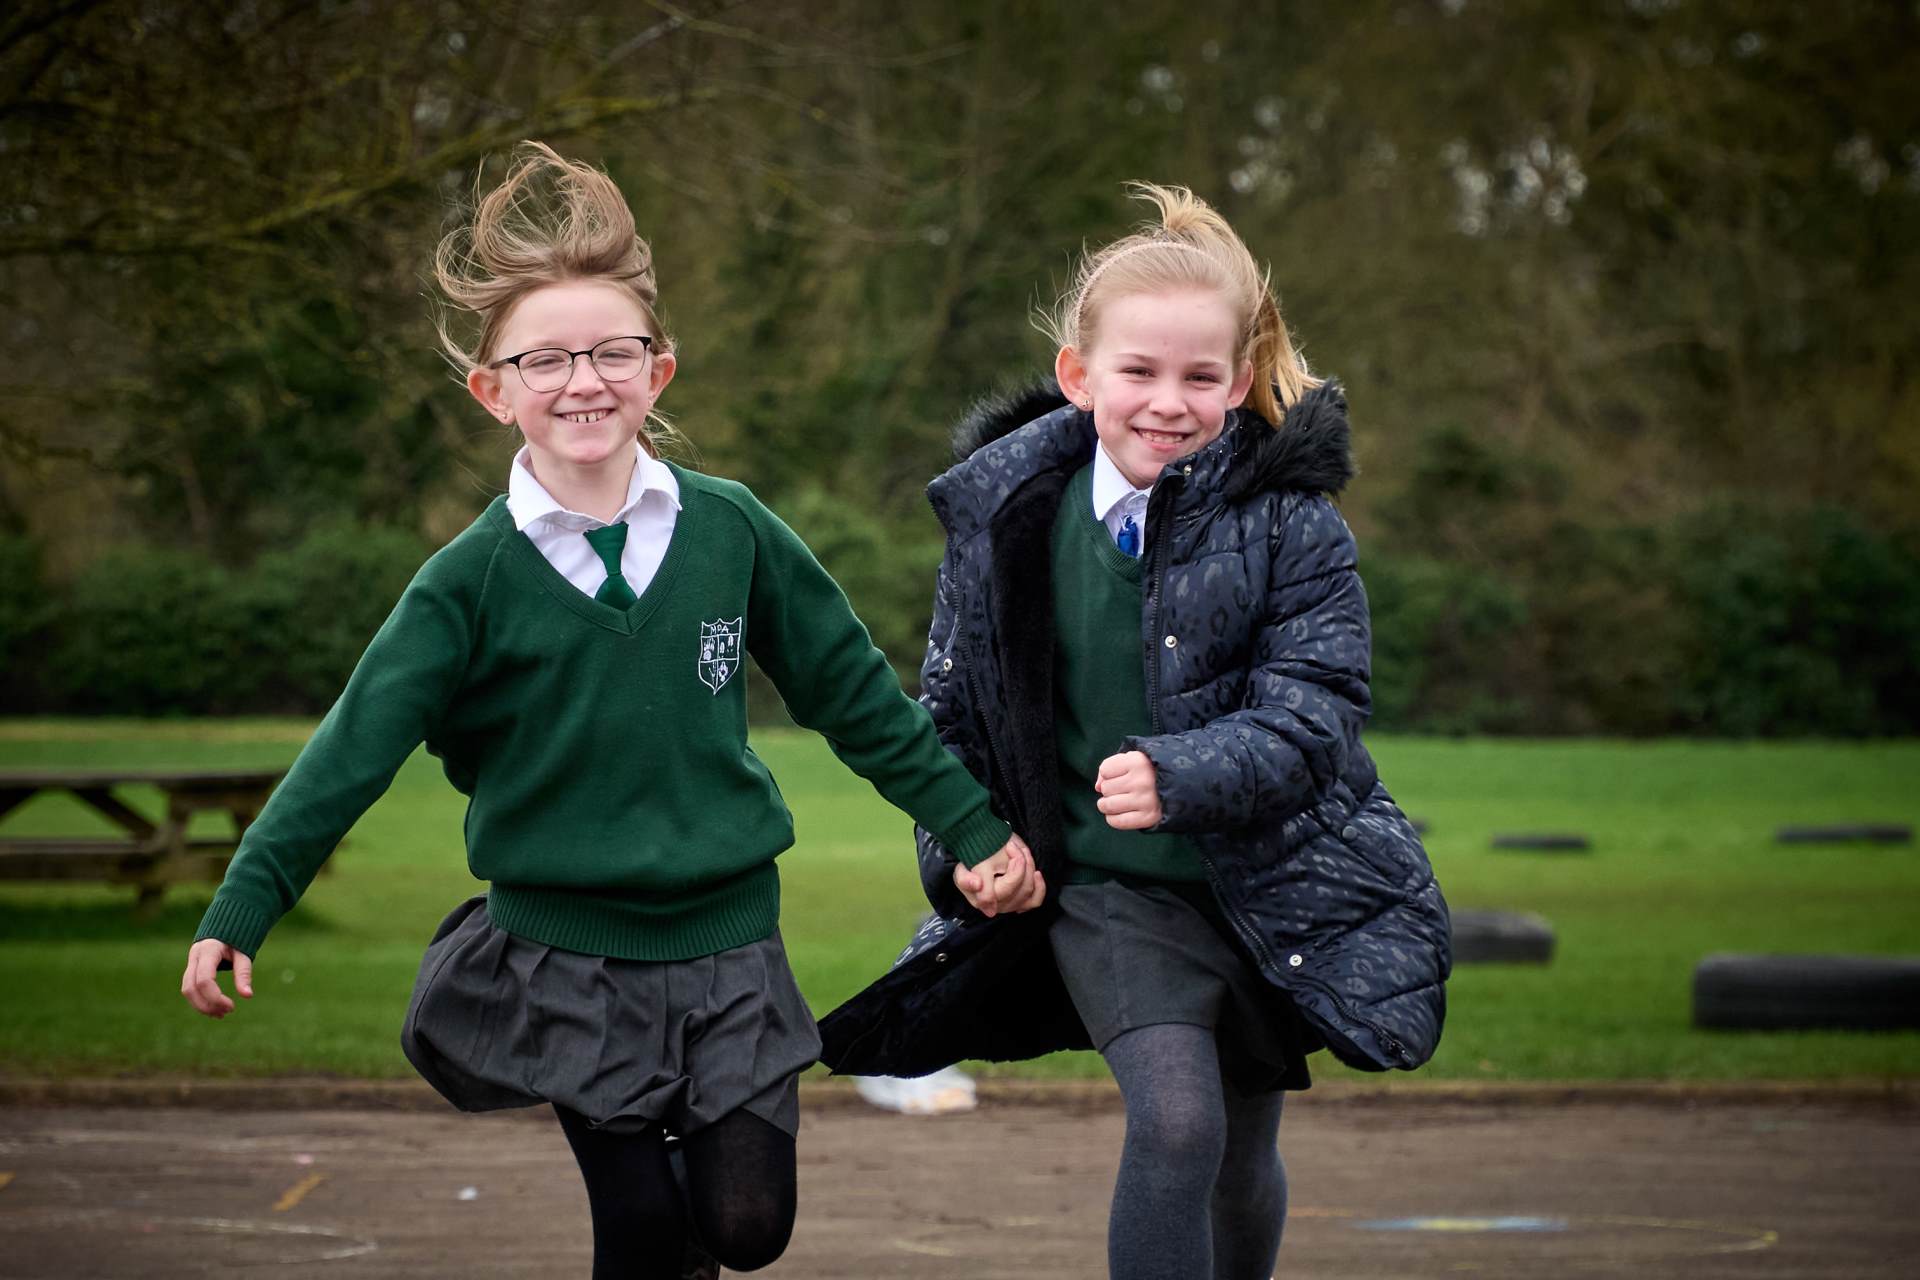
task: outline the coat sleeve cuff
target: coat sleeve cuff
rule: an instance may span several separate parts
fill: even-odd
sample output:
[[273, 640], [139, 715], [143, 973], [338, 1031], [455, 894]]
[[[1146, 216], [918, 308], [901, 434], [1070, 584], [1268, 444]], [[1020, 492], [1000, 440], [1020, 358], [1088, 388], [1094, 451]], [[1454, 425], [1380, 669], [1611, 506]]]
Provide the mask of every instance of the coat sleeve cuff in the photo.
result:
[[1203, 803], [1206, 772], [1178, 737], [1170, 734], [1150, 737], [1129, 736], [1122, 743], [1121, 751], [1138, 751], [1148, 756], [1154, 767], [1156, 792], [1161, 804], [1162, 819], [1150, 831], [1171, 834], [1186, 834], [1220, 825], [1217, 807]]

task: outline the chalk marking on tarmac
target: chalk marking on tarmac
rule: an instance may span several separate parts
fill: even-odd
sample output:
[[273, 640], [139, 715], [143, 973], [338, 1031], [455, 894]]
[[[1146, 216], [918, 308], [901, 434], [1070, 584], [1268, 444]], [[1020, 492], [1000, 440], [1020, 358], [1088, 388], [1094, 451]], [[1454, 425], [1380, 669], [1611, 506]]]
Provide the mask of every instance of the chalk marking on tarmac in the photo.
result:
[[1458, 1233], [1507, 1233], [1511, 1232], [1548, 1233], [1565, 1231], [1569, 1225], [1569, 1219], [1507, 1215], [1491, 1217], [1419, 1217], [1368, 1220], [1354, 1224], [1358, 1229], [1378, 1231], [1416, 1231]]
[[944, 1258], [951, 1258], [957, 1256], [957, 1251], [948, 1247], [905, 1239], [896, 1239], [893, 1243], [896, 1248], [911, 1253]]
[[1749, 1238], [1721, 1244], [1701, 1251], [1691, 1256], [1707, 1256], [1713, 1254], [1757, 1251], [1771, 1247], [1778, 1242], [1779, 1234], [1776, 1230], [1694, 1220], [1674, 1220], [1625, 1216], [1600, 1216], [1588, 1220], [1611, 1225], [1642, 1226], [1744, 1236]]
[[273, 1212], [285, 1212], [293, 1208], [310, 1192], [326, 1180], [325, 1173], [313, 1173], [302, 1179], [287, 1190], [273, 1206]]
[[315, 1256], [311, 1261], [337, 1260], [374, 1252], [378, 1247], [376, 1242], [350, 1237], [329, 1228], [292, 1223], [276, 1223], [206, 1218], [190, 1218], [175, 1220], [191, 1225], [238, 1234], [279, 1234], [311, 1236], [340, 1241], [342, 1247]]
[[[901, 1251], [930, 1257], [949, 1258], [960, 1256], [958, 1248], [932, 1242], [924, 1237], [947, 1235], [960, 1228], [955, 1224], [929, 1227], [920, 1234], [923, 1238], [899, 1237], [891, 1241], [892, 1246]], [[1039, 1216], [1008, 1216], [988, 1219], [988, 1224], [999, 1228], [1037, 1228], [1052, 1225], [1057, 1219]]]
[[336, 1229], [299, 1223], [135, 1215], [112, 1209], [81, 1209], [47, 1208], [0, 1216], [0, 1234], [37, 1225], [72, 1225], [134, 1221], [144, 1231], [168, 1227], [208, 1230], [221, 1234], [309, 1238], [313, 1244], [323, 1246], [319, 1253], [276, 1260], [280, 1266], [346, 1259], [374, 1252], [379, 1248], [376, 1241], [350, 1236]]
[[[1701, 1248], [1659, 1253], [1656, 1257], [1667, 1260], [1759, 1251], [1775, 1246], [1780, 1236], [1776, 1230], [1707, 1221], [1621, 1215], [1571, 1215], [1563, 1217], [1503, 1216], [1443, 1216], [1366, 1220], [1351, 1224], [1360, 1230], [1415, 1231], [1460, 1234], [1529, 1233], [1559, 1233], [1574, 1227], [1637, 1227], [1744, 1237]], [[1448, 1267], [1449, 1272], [1479, 1272], [1484, 1266], [1477, 1262], [1460, 1262]], [[1559, 1265], [1576, 1270], [1588, 1269], [1594, 1262], [1565, 1259]], [[1348, 1216], [1339, 1211], [1316, 1211], [1298, 1216]]]

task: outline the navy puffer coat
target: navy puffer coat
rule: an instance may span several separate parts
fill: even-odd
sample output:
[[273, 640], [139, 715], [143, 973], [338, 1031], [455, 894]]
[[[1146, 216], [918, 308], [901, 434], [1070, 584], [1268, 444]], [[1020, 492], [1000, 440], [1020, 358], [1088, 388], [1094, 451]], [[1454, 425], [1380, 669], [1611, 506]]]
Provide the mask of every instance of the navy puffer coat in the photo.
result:
[[[1431, 1057], [1441, 1033], [1450, 960], [1448, 912], [1418, 837], [1381, 782], [1359, 735], [1369, 712], [1370, 625], [1351, 532], [1329, 498], [1352, 477], [1345, 399], [1335, 384], [1307, 392], [1276, 431], [1251, 411], [1234, 411], [1219, 439], [1163, 470], [1149, 504], [1141, 641], [1152, 733], [1125, 742], [1153, 759], [1164, 816], [1158, 830], [1187, 834], [1205, 862], [1211, 887], [1250, 961], [1291, 999], [1342, 1060], [1361, 1069], [1415, 1068]], [[1053, 729], [1051, 530], [1066, 481], [1094, 455], [1093, 421], [1049, 388], [977, 408], [955, 439], [961, 461], [932, 484], [928, 494], [947, 532], [921, 695], [944, 741], [991, 790], [998, 809], [1028, 841], [1051, 887], [1067, 882]], [[988, 920], [966, 906], [951, 881], [954, 859], [923, 829], [918, 834], [922, 878], [935, 911], [886, 975], [823, 1020], [824, 1061], [841, 1073], [914, 1075], [966, 1058], [1013, 1060], [1090, 1044], [1045, 944], [1053, 906]]]

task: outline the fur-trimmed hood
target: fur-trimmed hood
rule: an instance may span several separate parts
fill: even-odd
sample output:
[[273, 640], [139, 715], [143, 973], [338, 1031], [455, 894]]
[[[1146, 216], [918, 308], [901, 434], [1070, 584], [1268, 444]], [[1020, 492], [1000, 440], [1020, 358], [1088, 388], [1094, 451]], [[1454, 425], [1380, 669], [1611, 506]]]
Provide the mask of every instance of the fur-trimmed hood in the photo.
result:
[[[1221, 437], [1194, 456], [1195, 473], [1204, 472], [1227, 502], [1263, 491], [1339, 494], [1355, 475], [1345, 393], [1339, 382], [1330, 380], [1310, 390], [1290, 408], [1277, 431], [1251, 409], [1234, 410]], [[1067, 452], [1091, 452], [1093, 433], [1090, 415], [1073, 409], [1052, 378], [1045, 378], [1011, 392], [986, 396], [975, 403], [956, 425], [952, 437], [956, 462], [964, 464], [985, 448], [1045, 418], [1050, 433], [1066, 434]]]

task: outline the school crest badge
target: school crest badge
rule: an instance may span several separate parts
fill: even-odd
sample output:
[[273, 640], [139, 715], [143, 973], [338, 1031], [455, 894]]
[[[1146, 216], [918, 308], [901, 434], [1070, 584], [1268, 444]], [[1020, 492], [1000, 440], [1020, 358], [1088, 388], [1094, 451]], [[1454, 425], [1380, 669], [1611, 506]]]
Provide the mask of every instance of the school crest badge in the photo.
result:
[[742, 618], [730, 620], [703, 621], [701, 625], [700, 648], [697, 672], [701, 681], [717, 694], [733, 675], [740, 664]]

